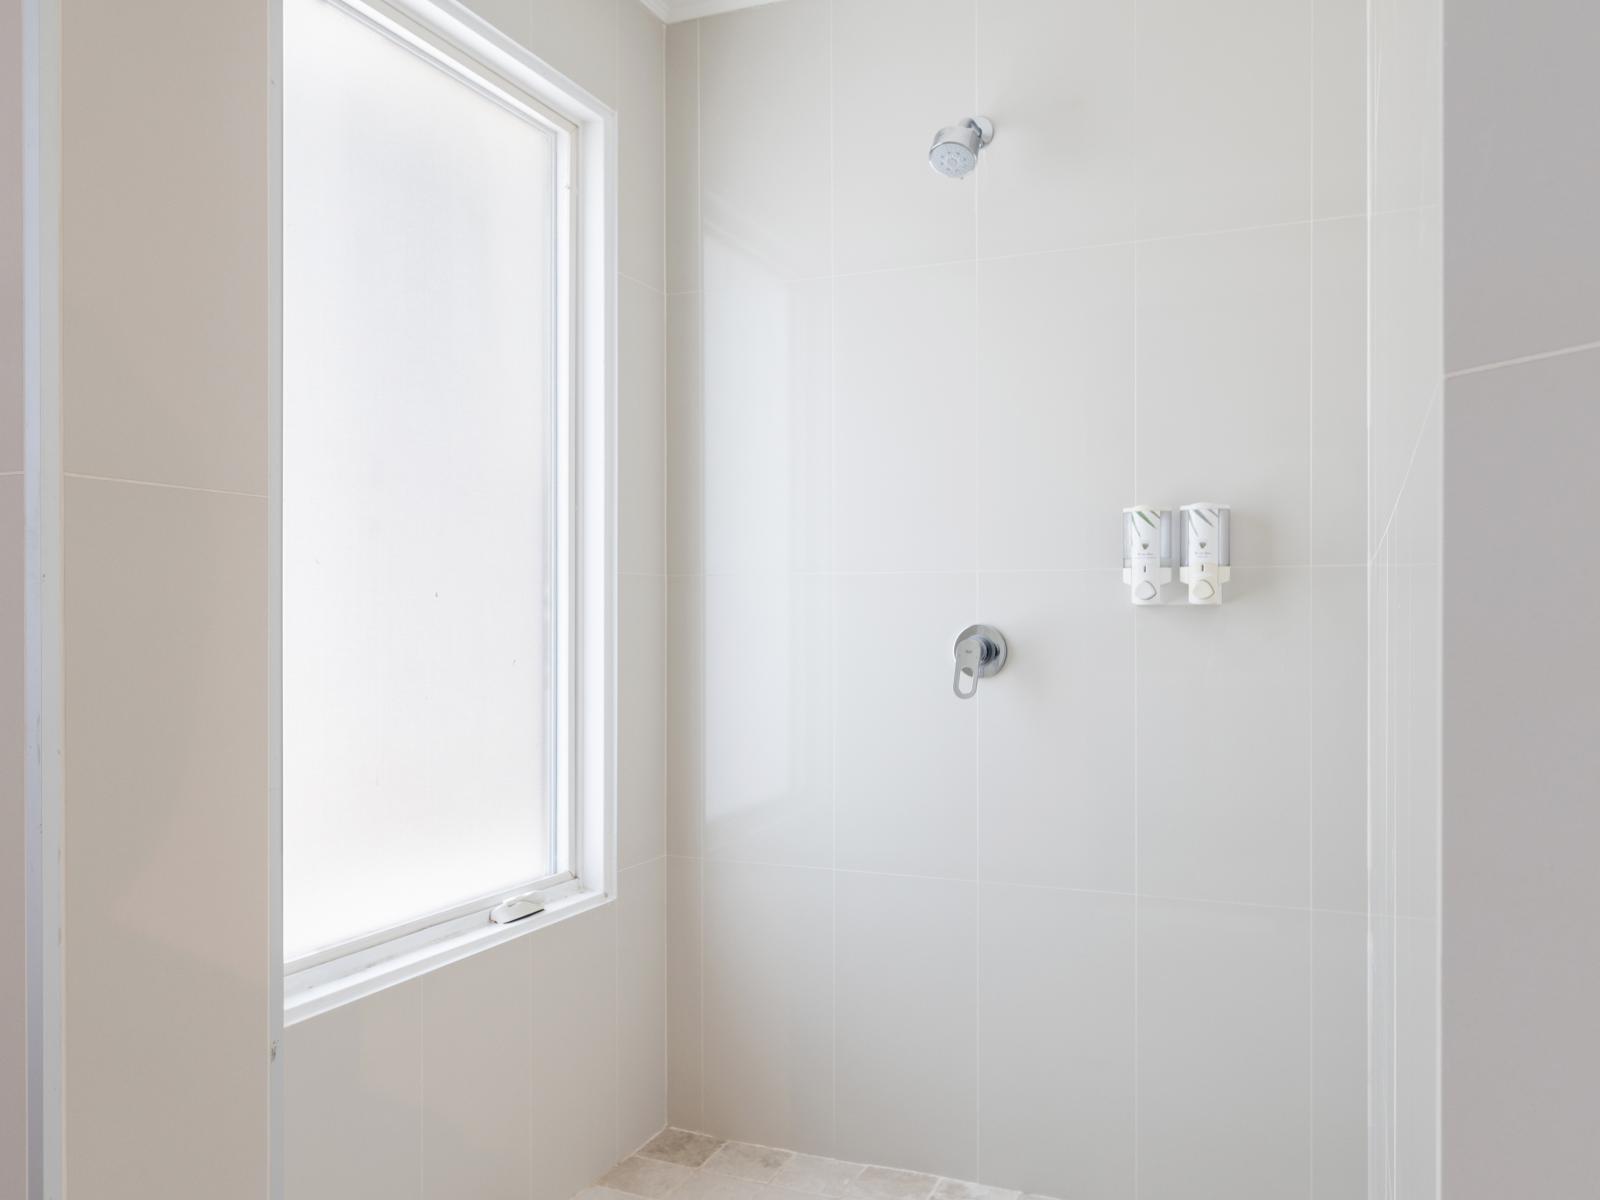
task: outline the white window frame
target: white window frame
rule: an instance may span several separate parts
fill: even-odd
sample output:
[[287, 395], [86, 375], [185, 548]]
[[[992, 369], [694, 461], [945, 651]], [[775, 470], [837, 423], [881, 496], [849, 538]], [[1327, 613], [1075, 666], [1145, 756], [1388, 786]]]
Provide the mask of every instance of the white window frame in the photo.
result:
[[[283, 1009], [274, 1015], [275, 1037], [281, 1028], [606, 902], [615, 896], [615, 376], [616, 119], [610, 108], [453, 0], [327, 0], [519, 114], [566, 132], [567, 153], [558, 153], [558, 172], [570, 188], [565, 214], [571, 236], [558, 239], [557, 276], [566, 305], [557, 304], [558, 379], [570, 385], [558, 390], [557, 547], [563, 591], [556, 606], [557, 682], [554, 771], [557, 820], [566, 817], [568, 828], [556, 830], [570, 869], [284, 963], [282, 955], [282, 95], [282, 8], [274, 2], [272, 329], [270, 725], [273, 869], [273, 951]], [[504, 926], [489, 922], [492, 907], [531, 890], [544, 894], [545, 911]]]

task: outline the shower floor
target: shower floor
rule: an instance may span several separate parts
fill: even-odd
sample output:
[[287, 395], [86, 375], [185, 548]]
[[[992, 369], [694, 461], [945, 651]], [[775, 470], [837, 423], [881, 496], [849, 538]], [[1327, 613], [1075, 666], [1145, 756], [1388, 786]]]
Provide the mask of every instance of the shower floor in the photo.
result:
[[813, 1200], [818, 1196], [838, 1200], [1049, 1200], [1021, 1193], [922, 1173], [804, 1155], [788, 1150], [719, 1139], [700, 1133], [668, 1128], [573, 1199], [578, 1200]]

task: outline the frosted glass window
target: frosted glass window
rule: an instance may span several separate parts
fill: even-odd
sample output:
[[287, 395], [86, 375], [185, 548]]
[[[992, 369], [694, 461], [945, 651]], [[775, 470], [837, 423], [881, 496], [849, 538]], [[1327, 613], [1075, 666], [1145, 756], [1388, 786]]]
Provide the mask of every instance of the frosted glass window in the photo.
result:
[[565, 236], [557, 200], [565, 133], [328, 0], [287, 0], [284, 6], [284, 335], [282, 509], [284, 946], [287, 960], [420, 923], [566, 870], [555, 783], [558, 567], [558, 374], [558, 240]]

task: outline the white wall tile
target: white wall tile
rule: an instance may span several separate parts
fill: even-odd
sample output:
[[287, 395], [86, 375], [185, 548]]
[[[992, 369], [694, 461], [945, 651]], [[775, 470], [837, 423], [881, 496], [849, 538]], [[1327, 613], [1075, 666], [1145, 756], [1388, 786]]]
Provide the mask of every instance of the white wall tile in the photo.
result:
[[[855, 0], [832, 8], [832, 162], [836, 244], [834, 270], [844, 274], [972, 258], [974, 251], [974, 180], [953, 181], [933, 172], [922, 154], [939, 128], [966, 120], [972, 114], [974, 0]], [[813, 160], [822, 165], [821, 147]]]
[[617, 1000], [618, 1022], [617, 1059], [619, 1067], [617, 1155], [625, 1155], [643, 1144], [667, 1123], [665, 859], [659, 858], [620, 872], [617, 911]]
[[1593, 268], [1600, 259], [1600, 241], [1591, 218], [1600, 204], [1600, 163], [1582, 148], [1589, 145], [1587, 117], [1600, 97], [1592, 66], [1600, 43], [1600, 15], [1588, 6], [1535, 5], [1519, 7], [1514, 17], [1497, 6], [1476, 1], [1451, 5], [1445, 160], [1451, 207], [1446, 250], [1449, 273], [1446, 364], [1452, 370], [1600, 341], [1600, 291]]
[[1312, 914], [1312, 1010], [1313, 1200], [1348, 1200], [1365, 1195], [1367, 1164], [1366, 1064], [1367, 1042], [1367, 918], [1356, 914], [1317, 912]]
[[708, 576], [706, 583], [706, 627], [715, 633], [706, 640], [706, 761], [704, 850], [705, 856], [822, 867], [833, 865], [832, 692], [838, 662], [832, 624], [830, 583], [826, 575]]
[[702, 1082], [702, 865], [700, 860], [669, 856], [663, 860], [667, 986], [667, 1046], [668, 1124], [696, 1131], [706, 1128]]
[[1138, 486], [1140, 502], [1177, 505], [1203, 499], [1232, 505], [1232, 564], [1308, 562], [1309, 510], [1309, 366], [1310, 228], [1300, 225], [1140, 245], [1138, 272]]
[[977, 0], [977, 110], [997, 122], [996, 140], [984, 153], [976, 178], [979, 253], [991, 257], [1130, 240], [1136, 233], [1135, 189], [1137, 180], [1135, 6], [1116, 0]]
[[[1561, 549], [1563, 523], [1551, 513], [1593, 513], [1600, 491], [1591, 456], [1600, 436], [1600, 408], [1595, 405], [1600, 353], [1588, 351], [1449, 380], [1444, 436], [1445, 485], [1443, 651], [1447, 671], [1443, 702], [1443, 780], [1448, 802], [1444, 858], [1445, 1179], [1446, 1194], [1477, 1197], [1526, 1179], [1532, 1194], [1562, 1194], [1592, 1178], [1595, 1078], [1600, 1052], [1592, 1015], [1600, 996], [1593, 916], [1597, 890], [1593, 859], [1600, 820], [1593, 798], [1600, 773], [1600, 744], [1592, 734], [1596, 645], [1588, 614], [1600, 582], [1595, 557]], [[1561, 583], [1535, 579], [1487, 589], [1472, 564], [1510, 555], [1531, 563], [1563, 563]], [[1426, 1037], [1427, 977], [1400, 972], [1400, 1036]], [[1430, 957], [1433, 921], [1401, 921], [1400, 951]], [[1400, 847], [1399, 871], [1421, 874], [1425, 836]], [[1433, 596], [1419, 580], [1413, 640], [1422, 642]], [[1429, 915], [1419, 892], [1401, 880], [1402, 910]], [[1401, 1110], [1406, 1129], [1425, 1135], [1426, 1113]], [[1401, 1061], [1402, 1079], [1426, 1076], [1426, 1060]], [[1425, 802], [1413, 782], [1402, 808], [1421, 808]], [[1427, 705], [1417, 701], [1413, 737]]]
[[998, 1185], [1048, 1196], [1091, 1196], [1101, 1200], [1130, 1200], [1135, 1194], [1135, 898], [984, 883], [980, 903], [980, 1143], [982, 1176]]
[[[1441, 1196], [1439, 1174], [1441, 1098], [1440, 1047], [1440, 926], [1433, 921], [1402, 918], [1396, 921], [1395, 1056], [1395, 1196]], [[1532, 1178], [1533, 1194], [1559, 1194], [1589, 1185], [1594, 1107], [1591, 1070], [1597, 1059], [1588, 1004], [1581, 1002], [1575, 1010], [1585, 1014], [1564, 1028], [1582, 1031], [1555, 1061], [1555, 1077], [1539, 1080], [1546, 1096], [1556, 1101], [1549, 1106], [1496, 1107], [1506, 1117], [1494, 1127], [1502, 1164], [1511, 1148], [1531, 1146], [1547, 1151], [1513, 1176], [1523, 1188]], [[1455, 1159], [1453, 1165], [1486, 1168], [1469, 1176], [1472, 1185], [1455, 1187], [1447, 1194], [1475, 1199], [1497, 1194], [1493, 1187], [1506, 1169], [1469, 1153], [1464, 1162]], [[1504, 1093], [1508, 1080], [1523, 1079], [1531, 1063], [1525, 1058], [1511, 1057], [1509, 1071], [1497, 1075], [1490, 1086], [1492, 1091]], [[1451, 1112], [1472, 1083], [1451, 1070]], [[1591, 964], [1580, 987], [1590, 998], [1595, 994], [1596, 975]], [[1570, 961], [1569, 945], [1563, 942], [1549, 961]], [[1547, 1172], [1551, 1192], [1533, 1174]], [[1540, 1116], [1551, 1122], [1540, 1129]], [[1448, 1142], [1454, 1159], [1455, 1141]]]
[[693, 572], [703, 569], [705, 550], [705, 418], [702, 384], [701, 295], [692, 293], [667, 296], [664, 335], [664, 439], [666, 444], [664, 538], [664, 559], [668, 572]]
[[977, 532], [975, 509], [979, 454], [985, 450], [974, 397], [977, 365], [974, 264], [957, 264], [844, 278], [836, 280], [835, 446], [834, 541], [837, 570], [964, 570], [976, 566]]
[[664, 304], [661, 294], [627, 277], [619, 279], [619, 321], [618, 440], [619, 474], [618, 483], [619, 567], [625, 573], [660, 573], [664, 563], [664, 396]]
[[705, 579], [695, 576], [670, 576], [667, 585], [667, 632], [666, 655], [668, 682], [665, 721], [666, 755], [664, 846], [669, 854], [696, 856], [701, 852], [704, 809], [705, 760], [705, 666], [706, 656]]
[[1317, 222], [1312, 229], [1312, 264], [1311, 528], [1310, 561], [1317, 563], [1360, 563], [1366, 559], [1367, 450], [1366, 295], [1367, 226], [1364, 218]]
[[664, 288], [665, 124], [665, 25], [639, 0], [617, 0], [619, 29], [619, 77], [618, 81], [619, 153], [619, 271], [659, 291]]
[[[0, 896], [0, 1131], [0, 1161], [8, 1164], [0, 1174], [0, 1187], [24, 1193], [27, 1131], [27, 898], [24, 885], [23, 849], [26, 824], [24, 772], [24, 582], [25, 524], [23, 476], [0, 476], [0, 563], [7, 573], [0, 590], [0, 650], [0, 796], [0, 820], [9, 831], [9, 862]], [[7, 214], [0, 211], [0, 236], [4, 236]], [[0, 347], [0, 369], [4, 369], [4, 349]], [[0, 452], [4, 451], [5, 434], [0, 433]], [[16, 414], [19, 434], [21, 413]]]
[[898, 1167], [969, 1179], [977, 1176], [977, 888], [974, 883], [842, 872], [837, 873], [837, 981], [838, 1157], [857, 1161], [877, 1157]]
[[[526, 1073], [535, 1083], [532, 1106], [532, 1200], [567, 1200], [613, 1165], [619, 1156], [618, 1063], [618, 905], [613, 903], [546, 927], [521, 940], [530, 944], [532, 995], [526, 1010], [531, 1032], [531, 1055]], [[573, 1081], [570, 1087], [541, 1086], [548, 1080]], [[463, 1187], [455, 1196], [478, 1194]]]
[[1002, 573], [980, 575], [978, 612], [1007, 636], [1008, 658], [1003, 674], [981, 684], [978, 699], [978, 784], [980, 873], [982, 880], [1132, 892], [1135, 882], [1134, 766], [1135, 762], [1134, 610], [1116, 569], [1090, 572]]
[[1224, 0], [1199, 6], [1186, 0], [1146, 0], [1138, 5], [1138, 213], [1141, 238], [1251, 227], [1307, 219], [1311, 214], [1310, 175], [1311, 75], [1311, 4], [1260, 0]]
[[833, 901], [830, 872], [788, 867], [706, 861], [704, 869], [704, 1077], [706, 1125], [731, 1139], [830, 1156], [833, 1149]]
[[447, 1200], [464, 1195], [523, 1196], [533, 1190], [534, 1046], [532, 939], [524, 937], [422, 977], [422, 1195], [425, 1200]]
[[1374, 214], [1436, 206], [1441, 202], [1443, 139], [1442, 134], [1443, 0], [1372, 0], [1368, 21], [1370, 120], [1371, 209]]
[[419, 1200], [421, 1181], [420, 1149], [422, 1064], [421, 983], [413, 980], [288, 1028], [282, 1041], [284, 1193], [286, 1200]]
[[1309, 1075], [1310, 913], [1241, 906], [1205, 905], [1146, 900], [1139, 904], [1139, 1195], [1146, 1200], [1278, 1200], [1307, 1193], [1310, 1165]]
[[710, 17], [699, 22], [700, 95], [701, 217], [706, 246], [719, 245], [762, 265], [779, 279], [827, 275], [831, 251], [829, 178], [815, 154], [800, 153], [807, 138], [820, 139], [828, 128], [828, 0], [790, 0]]
[[666, 582], [663, 577], [631, 575], [619, 579], [617, 789], [619, 863], [626, 868], [662, 854], [664, 842], [665, 729], [665, 662]]
[[1140, 888], [1145, 895], [1305, 907], [1309, 900], [1310, 803], [1309, 738], [1310, 573], [1308, 569], [1236, 569], [1223, 606], [1207, 609], [1172, 607], [1138, 610], [1138, 726], [1141, 740], [1152, 738], [1152, 753], [1142, 758], [1138, 780]]
[[1368, 508], [1372, 532], [1369, 544], [1376, 545], [1393, 513], [1428, 412], [1440, 396], [1442, 371], [1442, 324], [1439, 300], [1442, 276], [1441, 214], [1438, 209], [1375, 214], [1372, 218], [1370, 261], [1369, 463], [1370, 493]]
[[532, 5], [532, 22], [529, 45], [535, 53], [589, 91], [605, 104], [616, 106], [618, 102], [618, 56], [619, 0], [522, 0], [523, 5]]
[[1120, 565], [1119, 511], [1133, 500], [1135, 445], [1135, 375], [1134, 248], [1128, 245], [982, 262], [978, 268], [978, 426], [987, 449], [970, 468], [978, 478], [979, 562], [986, 569], [1086, 568]]
[[1365, 910], [1367, 897], [1366, 724], [1367, 571], [1364, 566], [1314, 567], [1311, 573], [1311, 680], [1312, 906], [1358, 913]]
[[[75, 1147], [69, 1158], [75, 1194], [126, 1196], [252, 1194], [266, 1177], [268, 993], [267, 694], [267, 513], [265, 499], [70, 477], [63, 482], [63, 509], [71, 515], [64, 547], [64, 727], [71, 733], [72, 799], [65, 807], [63, 837], [71, 865], [62, 903], [72, 942], [63, 948], [63, 1020], [73, 1032], [63, 1048], [63, 1120]], [[197, 1129], [206, 1135], [190, 1154], [172, 1155]], [[183, 1001], [172, 999], [173, 980], [183, 980]], [[196, 897], [226, 897], [226, 903], [196, 904]]]
[[974, 575], [844, 575], [835, 579], [835, 757], [836, 854], [839, 867], [971, 879], [976, 874], [976, 705], [957, 701], [951, 692], [954, 638], [977, 618]]
[[699, 22], [683, 22], [668, 26], [665, 33], [666, 89], [665, 149], [665, 288], [670, 292], [696, 291], [699, 287], [700, 231]]
[[784, 280], [764, 263], [729, 244], [710, 244], [704, 257], [704, 344], [718, 349], [705, 357], [703, 372], [703, 533], [707, 572], [821, 570], [829, 566], [829, 504], [832, 430], [830, 396], [832, 304], [827, 280]]
[[1313, 72], [1313, 216], [1320, 218], [1339, 218], [1361, 213], [1366, 210], [1367, 66], [1367, 6], [1365, 0], [1312, 0]]

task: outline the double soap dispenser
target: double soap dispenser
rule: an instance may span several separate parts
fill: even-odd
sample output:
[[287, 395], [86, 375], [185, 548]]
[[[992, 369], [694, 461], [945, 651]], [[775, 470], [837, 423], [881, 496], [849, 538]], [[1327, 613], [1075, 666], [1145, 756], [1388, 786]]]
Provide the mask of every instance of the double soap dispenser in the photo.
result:
[[1123, 509], [1123, 581], [1129, 586], [1132, 603], [1143, 606], [1163, 604], [1161, 588], [1172, 581], [1175, 564], [1180, 582], [1186, 586], [1188, 603], [1196, 605], [1221, 604], [1221, 585], [1229, 580], [1231, 571], [1230, 512], [1228, 506], [1202, 502], [1184, 505], [1175, 512], [1146, 505]]

